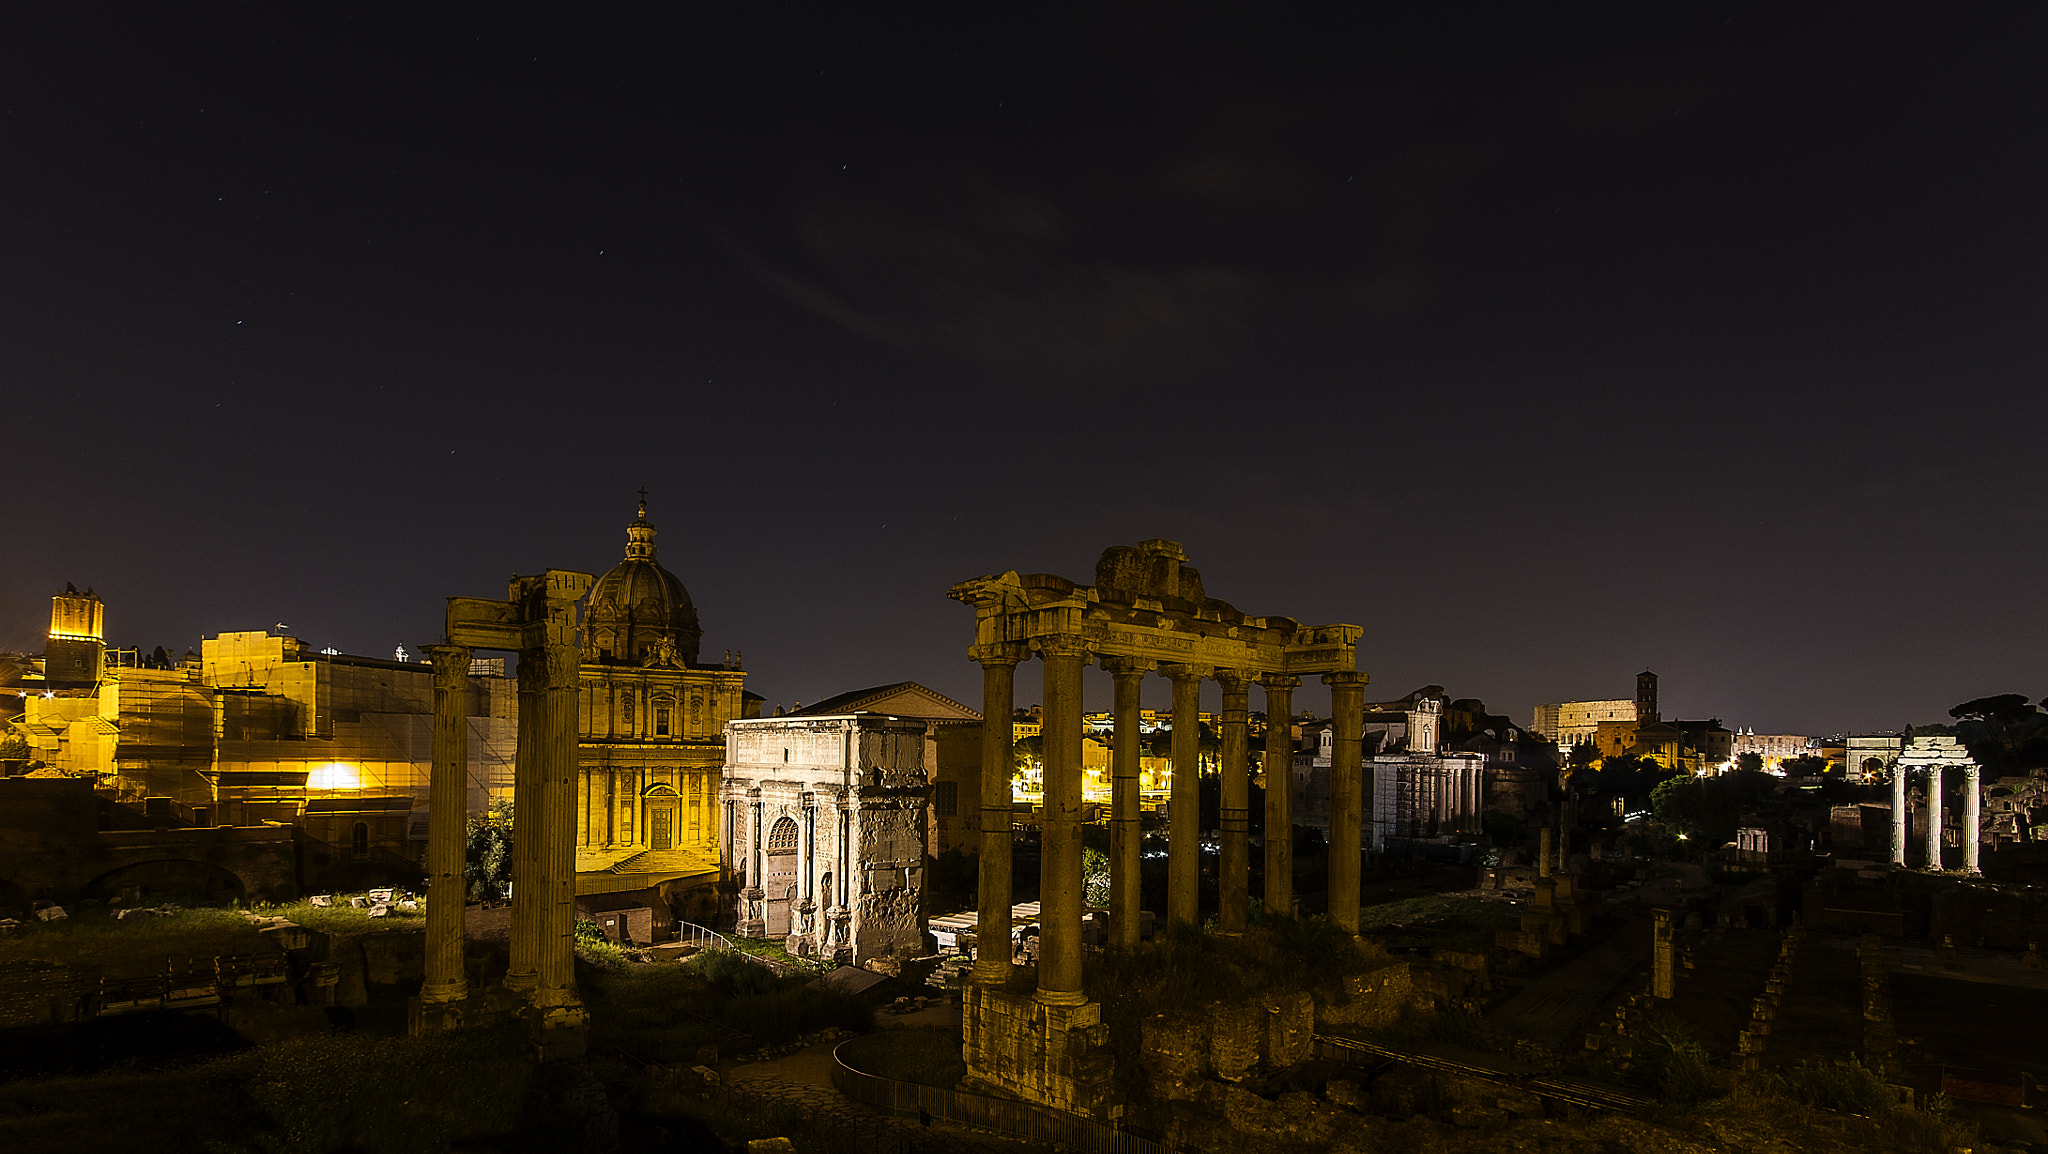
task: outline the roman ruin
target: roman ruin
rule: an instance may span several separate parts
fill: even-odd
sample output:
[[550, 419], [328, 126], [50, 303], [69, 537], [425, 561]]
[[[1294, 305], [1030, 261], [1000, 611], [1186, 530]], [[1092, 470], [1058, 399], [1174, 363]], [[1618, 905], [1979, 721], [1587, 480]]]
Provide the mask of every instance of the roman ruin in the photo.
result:
[[[1009, 942], [1012, 747], [1002, 719], [1013, 717], [1015, 667], [1035, 652], [1043, 661], [1045, 789], [1041, 866], [1041, 935], [1034, 994], [1007, 990], [1013, 971], [1008, 949], [980, 949], [964, 1007], [964, 1052], [972, 1076], [1043, 1103], [1085, 1114], [1100, 1112], [1110, 1071], [1099, 1007], [1082, 988], [1081, 816], [1082, 669], [1092, 658], [1115, 678], [1111, 873], [1112, 941], [1136, 943], [1138, 798], [1137, 733], [1140, 679], [1154, 670], [1172, 681], [1174, 766], [1170, 803], [1168, 922], [1198, 925], [1199, 842], [1196, 765], [1200, 682], [1215, 678], [1224, 690], [1219, 933], [1242, 933], [1247, 919], [1248, 688], [1255, 680], [1265, 686], [1268, 715], [1288, 716], [1291, 692], [1304, 674], [1319, 674], [1332, 690], [1337, 773], [1332, 776], [1330, 907], [1335, 925], [1357, 933], [1363, 790], [1360, 777], [1364, 674], [1356, 669], [1357, 625], [1304, 626], [1285, 617], [1252, 617], [1207, 594], [1178, 542], [1156, 539], [1104, 551], [1091, 587], [1051, 574], [1007, 573], [961, 582], [948, 595], [975, 608], [975, 642], [968, 654], [983, 668], [982, 841], [977, 937], [980, 943]], [[1268, 907], [1291, 909], [1287, 869], [1267, 871]]]

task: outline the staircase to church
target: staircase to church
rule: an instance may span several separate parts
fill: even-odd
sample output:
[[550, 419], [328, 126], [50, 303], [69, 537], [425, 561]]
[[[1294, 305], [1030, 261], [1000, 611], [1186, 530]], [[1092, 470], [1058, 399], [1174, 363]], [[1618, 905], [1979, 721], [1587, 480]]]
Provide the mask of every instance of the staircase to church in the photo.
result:
[[642, 850], [607, 867], [607, 871], [616, 874], [641, 872], [649, 855], [647, 851]]

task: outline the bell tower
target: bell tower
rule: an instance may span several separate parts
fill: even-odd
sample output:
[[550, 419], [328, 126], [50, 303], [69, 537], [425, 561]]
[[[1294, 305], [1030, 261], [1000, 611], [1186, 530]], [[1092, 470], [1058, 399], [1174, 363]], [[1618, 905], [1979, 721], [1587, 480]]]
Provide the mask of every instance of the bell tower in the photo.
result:
[[67, 582], [66, 592], [53, 595], [50, 626], [45, 651], [45, 682], [51, 689], [88, 687], [99, 682], [103, 667], [103, 604], [90, 587], [82, 594]]

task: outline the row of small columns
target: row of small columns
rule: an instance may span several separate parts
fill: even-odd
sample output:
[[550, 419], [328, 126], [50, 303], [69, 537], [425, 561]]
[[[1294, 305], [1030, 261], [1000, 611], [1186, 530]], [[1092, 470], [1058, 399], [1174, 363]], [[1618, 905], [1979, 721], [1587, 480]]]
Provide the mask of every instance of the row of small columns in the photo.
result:
[[[1168, 923], [1199, 924], [1199, 710], [1201, 682], [1213, 677], [1222, 687], [1219, 897], [1218, 932], [1242, 934], [1248, 921], [1248, 692], [1255, 679], [1264, 689], [1269, 722], [1265, 762], [1265, 909], [1283, 913], [1293, 910], [1290, 799], [1292, 693], [1301, 679], [1286, 675], [1251, 675], [1189, 664], [1161, 664], [1155, 668], [1173, 683]], [[1082, 673], [1090, 653], [1080, 637], [1051, 636], [1033, 642], [1043, 662], [1043, 778], [1038, 999], [1045, 1004], [1083, 1003], [1081, 960]], [[1015, 668], [1028, 654], [1021, 643], [977, 647], [973, 654], [985, 674], [981, 763], [981, 838], [975, 982], [1000, 985], [1010, 977], [1013, 739]], [[1142, 680], [1155, 665], [1134, 658], [1102, 654], [1097, 664], [1112, 677], [1111, 944], [1134, 947], [1139, 938], [1140, 778], [1139, 718]], [[1351, 770], [1332, 774], [1329, 898], [1332, 921], [1353, 934], [1357, 929], [1363, 793], [1360, 772], [1364, 674], [1344, 672], [1323, 675], [1332, 692], [1336, 765]]]
[[[1960, 765], [1964, 778], [1964, 812], [1962, 837], [1964, 853], [1964, 869], [1972, 875], [1980, 872], [1978, 834], [1981, 817], [1981, 768], [1973, 763]], [[1943, 785], [1943, 765], [1928, 767], [1926, 778], [1927, 824], [1925, 837], [1927, 869], [1942, 869]], [[1892, 859], [1894, 866], [1905, 867], [1908, 834], [1907, 787], [1908, 766], [1898, 765], [1893, 769], [1892, 824]]]

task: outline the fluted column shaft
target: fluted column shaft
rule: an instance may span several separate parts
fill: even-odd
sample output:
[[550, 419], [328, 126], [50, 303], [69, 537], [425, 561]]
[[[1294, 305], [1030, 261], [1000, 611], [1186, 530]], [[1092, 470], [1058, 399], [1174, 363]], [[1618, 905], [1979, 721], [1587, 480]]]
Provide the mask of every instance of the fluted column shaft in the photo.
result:
[[1301, 683], [1298, 677], [1276, 675], [1262, 678], [1267, 716], [1266, 743], [1263, 762], [1265, 781], [1264, 812], [1264, 906], [1269, 915], [1293, 915], [1291, 782], [1292, 767], [1291, 692]]
[[431, 749], [432, 764], [429, 788], [428, 893], [426, 946], [421, 1000], [428, 1003], [457, 1003], [466, 996], [463, 932], [465, 889], [463, 877], [466, 835], [466, 789], [470, 647], [440, 644], [424, 649], [432, 663], [434, 682], [434, 726]]
[[543, 842], [540, 860], [546, 892], [546, 919], [541, 944], [537, 1004], [545, 1010], [581, 1014], [574, 973], [575, 835], [576, 818], [575, 789], [579, 751], [577, 694], [580, 681], [580, 649], [576, 633], [576, 606], [552, 587], [548, 590], [546, 638], [543, 650], [546, 666], [545, 776], [541, 793]]
[[1979, 827], [1981, 819], [1981, 768], [1973, 763], [1963, 767], [1964, 787], [1964, 809], [1961, 833], [1964, 852], [1964, 869], [1971, 874], [1979, 874]]
[[1113, 677], [1113, 697], [1110, 921], [1113, 945], [1132, 948], [1140, 942], [1141, 916], [1140, 884], [1142, 831], [1140, 812], [1141, 745], [1139, 732], [1143, 679], [1149, 666], [1128, 658], [1102, 657], [1098, 662]]
[[540, 878], [541, 825], [543, 821], [541, 794], [545, 775], [543, 746], [547, 723], [546, 665], [539, 649], [528, 649], [520, 652], [517, 669], [519, 711], [514, 769], [512, 899], [509, 966], [504, 982], [508, 990], [530, 997], [539, 985], [539, 958], [543, 921], [544, 894]]
[[1362, 780], [1362, 739], [1364, 674], [1353, 672], [1323, 674], [1323, 679], [1330, 687], [1332, 703], [1333, 751], [1330, 772], [1330, 856], [1328, 890], [1328, 915], [1332, 923], [1348, 933], [1357, 933], [1360, 910], [1361, 828], [1370, 806], [1365, 804]]
[[1942, 867], [1941, 840], [1943, 816], [1943, 800], [1942, 793], [1943, 765], [1930, 766], [1927, 779], [1928, 819], [1926, 834], [1926, 845], [1927, 869], [1939, 871]]
[[1207, 671], [1200, 667], [1176, 664], [1161, 667], [1172, 683], [1173, 723], [1171, 739], [1172, 769], [1168, 857], [1169, 888], [1168, 919], [1171, 924], [1199, 925], [1200, 824], [1199, 805], [1199, 720], [1200, 688]]
[[1081, 837], [1082, 779], [1082, 674], [1087, 652], [1079, 637], [1046, 637], [1039, 642], [1044, 669], [1043, 701], [1044, 793], [1041, 860], [1041, 936], [1039, 945], [1037, 1000], [1046, 1004], [1077, 1005], [1086, 1000], [1082, 980], [1082, 850]]
[[1907, 864], [1908, 819], [1908, 808], [1907, 773], [1904, 766], [1894, 764], [1893, 769], [1891, 818], [1892, 832], [1891, 847], [1893, 865], [1902, 868]]
[[1222, 690], [1222, 710], [1219, 824], [1220, 830], [1218, 932], [1226, 934], [1242, 934], [1248, 921], [1248, 713], [1250, 678], [1225, 670], [1216, 675]]
[[1012, 840], [1013, 809], [1010, 786], [1014, 767], [1014, 673], [1022, 653], [999, 649], [975, 654], [983, 669], [984, 686], [979, 797], [981, 841], [978, 868], [977, 953], [972, 975], [974, 982], [999, 985], [1007, 981], [1011, 972]]

